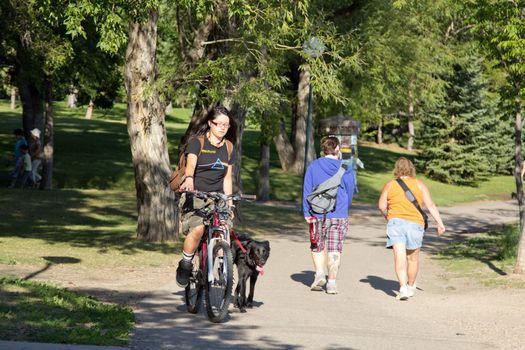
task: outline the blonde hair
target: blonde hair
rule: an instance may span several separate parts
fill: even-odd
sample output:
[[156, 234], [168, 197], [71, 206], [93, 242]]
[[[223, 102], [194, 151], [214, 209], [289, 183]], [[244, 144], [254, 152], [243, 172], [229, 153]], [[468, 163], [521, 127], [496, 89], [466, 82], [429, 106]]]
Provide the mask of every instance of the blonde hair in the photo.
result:
[[399, 178], [403, 176], [414, 177], [416, 176], [416, 171], [414, 166], [412, 162], [408, 159], [404, 157], [400, 157], [396, 162], [394, 168], [393, 174], [395, 178]]

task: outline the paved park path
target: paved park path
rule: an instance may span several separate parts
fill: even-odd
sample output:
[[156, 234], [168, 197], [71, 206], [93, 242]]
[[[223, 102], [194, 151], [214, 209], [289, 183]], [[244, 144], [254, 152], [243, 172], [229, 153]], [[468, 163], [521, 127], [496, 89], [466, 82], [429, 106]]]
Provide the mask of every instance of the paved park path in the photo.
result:
[[385, 223], [373, 206], [357, 205], [353, 208], [349, 237], [344, 248], [338, 295], [328, 295], [323, 292], [310, 292], [309, 285], [313, 279], [312, 263], [309, 253], [305, 226], [289, 232], [274, 232], [269, 228], [267, 237], [271, 242], [271, 257], [265, 269], [265, 274], [258, 282], [255, 295], [255, 306], [243, 315], [232, 307], [228, 321], [222, 324], [211, 324], [203, 311], [195, 316], [186, 312], [182, 290], [173, 281], [138, 304], [137, 324], [131, 345], [132, 349], [386, 349], [525, 349], [525, 290], [481, 287], [460, 279], [450, 279], [430, 257], [429, 252], [453, 238], [483, 231], [492, 226], [517, 220], [517, 207], [510, 202], [479, 202], [440, 209], [449, 232], [442, 238], [437, 238], [432, 226], [426, 238], [416, 296], [407, 302], [396, 301], [394, 292], [398, 287], [393, 269], [392, 252], [384, 248]]

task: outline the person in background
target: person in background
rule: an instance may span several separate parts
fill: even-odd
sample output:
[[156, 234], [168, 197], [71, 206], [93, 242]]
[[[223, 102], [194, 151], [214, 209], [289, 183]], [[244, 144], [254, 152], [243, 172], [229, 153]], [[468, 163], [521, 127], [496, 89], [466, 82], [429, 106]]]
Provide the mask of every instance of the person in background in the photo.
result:
[[35, 188], [40, 181], [42, 177], [41, 177], [38, 172], [40, 166], [42, 162], [42, 152], [41, 131], [37, 128], [35, 128], [30, 131], [31, 137], [29, 144], [29, 152], [31, 159], [31, 163], [32, 169], [30, 178]]
[[22, 154], [21, 146], [26, 145], [27, 147], [27, 142], [23, 134], [23, 130], [18, 128], [13, 130], [13, 135], [15, 136], [14, 157], [14, 163], [15, 165], [13, 170], [8, 174], [11, 179], [11, 184], [7, 187], [14, 187], [19, 175], [21, 167], [20, 158]]
[[[324, 157], [315, 160], [309, 165], [305, 174], [303, 190], [303, 213], [306, 220], [314, 231], [313, 241], [317, 243], [311, 245], [311, 252], [314, 265], [316, 271], [314, 280], [310, 288], [314, 291], [322, 291], [325, 286], [327, 294], [338, 294], [336, 280], [340, 265], [343, 245], [348, 229], [348, 217], [355, 187], [355, 180], [352, 167], [348, 168], [344, 174], [337, 191], [336, 206], [333, 211], [324, 215], [311, 213], [310, 206], [307, 200], [308, 195], [313, 191], [315, 187], [336, 174], [340, 168], [342, 164], [339, 139], [334, 136], [326, 136], [321, 141], [321, 147]], [[328, 282], [326, 278], [325, 268], [328, 272]], [[325, 247], [327, 252], [327, 260], [325, 256]]]
[[16, 140], [15, 145], [14, 151], [15, 159], [15, 165], [18, 158], [22, 155], [21, 146], [24, 145], [28, 145], [28, 144], [24, 136], [23, 131], [23, 130], [18, 128], [13, 131]]
[[30, 176], [32, 168], [31, 167], [31, 159], [29, 153], [29, 149], [28, 145], [21, 145], [20, 147], [21, 155], [18, 159], [15, 168], [14, 175], [13, 173], [11, 184], [8, 188], [18, 187], [23, 188], [27, 181]]
[[397, 179], [401, 179], [408, 187], [421, 207], [423, 203], [436, 222], [438, 235], [442, 235], [446, 230], [437, 208], [433, 202], [428, 188], [419, 180], [415, 178], [416, 172], [415, 167], [409, 159], [401, 157], [395, 163], [393, 174], [394, 178], [385, 185], [379, 199], [378, 206], [380, 211], [387, 221], [387, 238], [386, 247], [393, 249], [395, 271], [400, 287], [397, 299], [405, 300], [415, 295], [416, 287], [416, 279], [419, 269], [419, 253], [422, 245], [424, 233], [424, 218], [417, 208], [406, 196]]

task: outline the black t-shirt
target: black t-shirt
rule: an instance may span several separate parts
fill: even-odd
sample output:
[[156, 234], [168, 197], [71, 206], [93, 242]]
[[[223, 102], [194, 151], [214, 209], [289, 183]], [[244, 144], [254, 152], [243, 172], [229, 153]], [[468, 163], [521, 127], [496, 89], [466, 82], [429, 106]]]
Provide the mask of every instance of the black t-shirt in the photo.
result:
[[208, 192], [223, 192], [223, 181], [226, 174], [228, 165], [234, 164], [235, 160], [235, 152], [233, 149], [230, 159], [228, 159], [228, 150], [225, 142], [220, 148], [218, 148], [212, 145], [205, 136], [204, 139], [203, 149], [201, 151], [200, 140], [196, 137], [194, 137], [189, 140], [186, 151], [186, 154], [194, 154], [198, 156], [197, 163], [194, 175], [194, 187], [196, 190]]

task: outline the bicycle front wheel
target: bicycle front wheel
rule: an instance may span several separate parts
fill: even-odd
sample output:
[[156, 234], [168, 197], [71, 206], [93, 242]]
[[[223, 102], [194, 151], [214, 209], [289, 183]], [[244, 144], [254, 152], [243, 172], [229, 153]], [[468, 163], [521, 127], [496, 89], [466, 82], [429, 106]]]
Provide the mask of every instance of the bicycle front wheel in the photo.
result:
[[212, 256], [212, 266], [213, 278], [212, 282], [207, 279], [206, 288], [206, 306], [209, 319], [215, 323], [220, 323], [226, 318], [232, 295], [233, 277], [233, 264], [232, 253], [228, 244], [224, 241], [218, 241], [214, 246]]
[[185, 289], [185, 299], [188, 312], [195, 314], [199, 312], [200, 306], [202, 302], [202, 298], [204, 282], [204, 278], [203, 273], [201, 268], [202, 258], [202, 252], [199, 248], [193, 259], [193, 266], [192, 273], [190, 277], [189, 282]]

